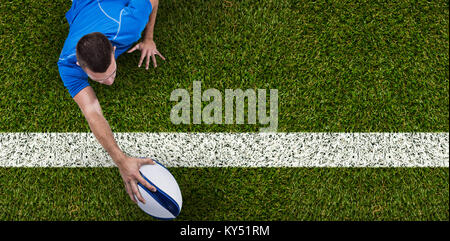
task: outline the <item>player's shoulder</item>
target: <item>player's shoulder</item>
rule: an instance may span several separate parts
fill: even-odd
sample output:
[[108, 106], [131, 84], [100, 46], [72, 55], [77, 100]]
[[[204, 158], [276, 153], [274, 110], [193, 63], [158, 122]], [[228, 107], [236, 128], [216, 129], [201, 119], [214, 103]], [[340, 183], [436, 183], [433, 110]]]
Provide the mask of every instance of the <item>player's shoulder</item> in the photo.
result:
[[69, 71], [72, 75], [80, 72], [81, 67], [76, 64], [77, 60], [75, 52], [74, 54], [70, 54], [65, 56], [60, 56], [57, 62], [58, 67], [59, 67], [61, 73], [65, 73], [65, 72], [69, 73]]
[[69, 53], [67, 54], [61, 54], [58, 60], [58, 65], [71, 65], [76, 64], [76, 53]]
[[64, 82], [69, 82], [75, 80], [73, 79], [78, 79], [82, 78], [83, 79], [87, 77], [86, 73], [85, 73], [79, 65], [77, 65], [76, 61], [76, 56], [69, 56], [71, 57], [64, 58], [60, 58], [57, 63], [61, 78], [62, 78]]

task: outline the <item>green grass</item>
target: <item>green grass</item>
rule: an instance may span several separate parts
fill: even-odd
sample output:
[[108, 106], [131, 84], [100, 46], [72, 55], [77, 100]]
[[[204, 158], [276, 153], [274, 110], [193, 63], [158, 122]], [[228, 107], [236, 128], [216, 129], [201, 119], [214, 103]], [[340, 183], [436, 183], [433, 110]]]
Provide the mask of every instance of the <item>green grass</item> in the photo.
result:
[[[180, 184], [183, 197], [183, 207], [178, 220], [449, 220], [449, 168], [260, 168], [169, 168]], [[0, 220], [155, 220], [140, 210], [129, 198], [123, 187], [123, 183], [116, 168], [0, 168], [0, 182], [9, 188], [0, 188]]]
[[[209, 132], [223, 131], [248, 132], [259, 131], [259, 125], [173, 125], [170, 120], [170, 110], [176, 104], [169, 101], [170, 93], [177, 88], [192, 90], [193, 80], [202, 80], [204, 89], [215, 88], [223, 92], [226, 88], [235, 89], [279, 89], [279, 131], [334, 132], [350, 131], [355, 132], [424, 132], [449, 131], [449, 9], [448, 1], [399, 1], [395, 2], [353, 1], [230, 1], [181, 1], [161, 1], [155, 31], [156, 45], [167, 61], [158, 60], [158, 69], [137, 69], [140, 53], [124, 54], [118, 58], [119, 69], [116, 83], [110, 87], [92, 83], [113, 132], [132, 131], [158, 132], [162, 131]], [[45, 2], [29, 1], [3, 1], [0, 7], [0, 73], [0, 131], [57, 132], [90, 131], [87, 123], [60, 80], [56, 63], [69, 29], [64, 15], [72, 3], [67, 0]]]
[[[170, 109], [176, 104], [169, 101], [170, 93], [179, 87], [192, 91], [192, 81], [201, 80], [203, 89], [216, 88], [224, 93], [224, 89], [279, 89], [279, 132], [449, 132], [449, 1], [298, 1], [294, 0], [266, 1], [225, 1], [219, 0], [197, 1], [164, 0], [160, 2], [154, 37], [159, 51], [167, 58], [165, 62], [158, 58], [158, 69], [137, 69], [140, 53], [124, 54], [118, 58], [118, 73], [115, 84], [109, 87], [91, 83], [99, 99], [105, 116], [114, 132], [256, 132], [260, 125], [173, 125], [170, 120]], [[312, 168], [171, 168], [179, 183], [184, 196], [183, 210], [178, 220], [449, 220], [449, 168], [349, 168], [345, 169]], [[0, 132], [90, 132], [87, 122], [61, 82], [56, 63], [68, 32], [68, 25], [64, 15], [71, 5], [69, 0], [43, 1], [4, 1], [0, 5]], [[151, 220], [128, 199], [116, 168], [0, 168], [0, 220]]]

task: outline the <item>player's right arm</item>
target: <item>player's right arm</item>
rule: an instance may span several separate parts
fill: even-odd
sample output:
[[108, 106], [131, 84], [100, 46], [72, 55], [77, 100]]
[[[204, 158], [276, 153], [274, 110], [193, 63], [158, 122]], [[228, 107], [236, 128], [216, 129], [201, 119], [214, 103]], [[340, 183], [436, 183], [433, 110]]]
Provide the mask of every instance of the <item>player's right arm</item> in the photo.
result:
[[88, 86], [75, 95], [73, 99], [78, 105], [86, 119], [92, 131], [96, 137], [108, 152], [114, 161], [121, 161], [124, 157], [124, 153], [120, 149], [117, 144], [114, 140], [110, 127], [103, 115], [102, 109], [96, 96], [91, 86]]
[[140, 175], [139, 170], [140, 167], [145, 164], [154, 164], [154, 161], [148, 158], [143, 159], [141, 158], [135, 158], [127, 156], [119, 147], [116, 142], [107, 120], [104, 118], [101, 107], [94, 91], [91, 86], [87, 86], [74, 96], [74, 100], [78, 105], [86, 119], [89, 125], [91, 130], [97, 139], [109, 154], [118, 167], [126, 188], [126, 190], [132, 200], [136, 202], [134, 195], [142, 202], [146, 203], [138, 190], [137, 183], [139, 182], [145, 186], [150, 190], [155, 191], [156, 189], [152, 186]]

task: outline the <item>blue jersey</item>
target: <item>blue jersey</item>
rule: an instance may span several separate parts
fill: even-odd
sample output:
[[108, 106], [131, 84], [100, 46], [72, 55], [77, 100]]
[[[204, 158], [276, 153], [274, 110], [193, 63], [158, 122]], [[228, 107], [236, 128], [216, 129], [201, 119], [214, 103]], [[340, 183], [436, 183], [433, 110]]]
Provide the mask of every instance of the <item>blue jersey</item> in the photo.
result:
[[76, 46], [79, 40], [85, 35], [94, 32], [101, 32], [110, 40], [113, 46], [116, 46], [115, 57], [116, 58], [128, 49], [141, 38], [141, 34], [147, 23], [152, 10], [152, 6], [149, 0], [73, 0], [72, 6], [69, 11], [65, 15], [70, 27], [69, 33], [66, 39], [61, 53], [58, 62], [59, 73], [64, 84], [72, 98], [83, 89], [89, 85], [87, 75], [81, 67], [76, 64]]

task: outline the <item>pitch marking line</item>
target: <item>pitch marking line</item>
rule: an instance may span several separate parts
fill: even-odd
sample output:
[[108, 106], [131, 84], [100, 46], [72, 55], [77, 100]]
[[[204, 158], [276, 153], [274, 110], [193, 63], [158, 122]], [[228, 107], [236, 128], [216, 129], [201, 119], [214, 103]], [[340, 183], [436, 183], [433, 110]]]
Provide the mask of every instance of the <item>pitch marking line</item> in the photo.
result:
[[[137, 157], [148, 157], [156, 159], [170, 167], [449, 167], [449, 133], [297, 133], [114, 133], [118, 145], [126, 154]], [[98, 142], [92, 133], [15, 133], [0, 133], [0, 167], [114, 167], [115, 165], [110, 157]]]

